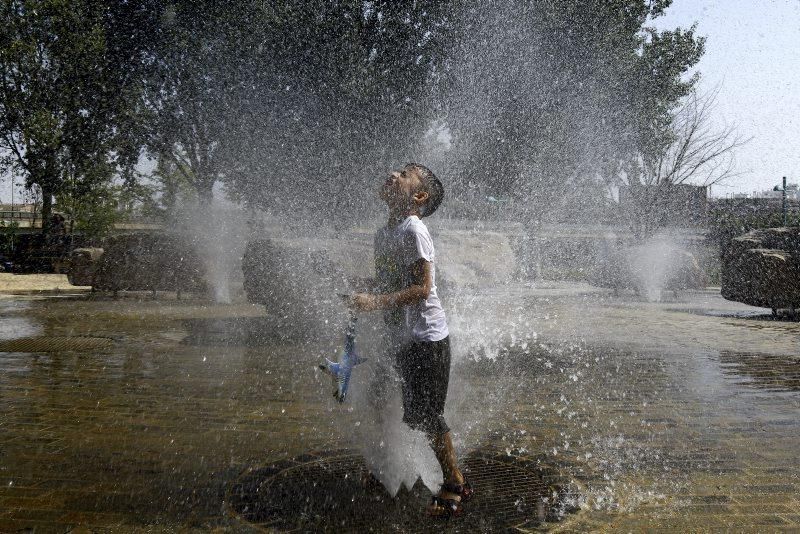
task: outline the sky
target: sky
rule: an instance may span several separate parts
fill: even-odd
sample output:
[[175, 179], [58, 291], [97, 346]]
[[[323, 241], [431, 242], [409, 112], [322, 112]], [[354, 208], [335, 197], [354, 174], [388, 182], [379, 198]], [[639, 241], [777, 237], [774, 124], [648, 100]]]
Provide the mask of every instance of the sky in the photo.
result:
[[[674, 0], [665, 15], [652, 22], [658, 28], [689, 27], [696, 22], [698, 34], [706, 37], [706, 52], [696, 67], [701, 76], [699, 89], [706, 92], [719, 90], [714, 117], [719, 126], [734, 125], [740, 135], [750, 141], [736, 152], [736, 177], [724, 184], [712, 186], [711, 195], [723, 197], [735, 193], [750, 193], [773, 188], [786, 175], [789, 183], [800, 183], [800, 0]], [[10, 202], [10, 180], [6, 175], [0, 183], [0, 200]]]
[[789, 183], [800, 183], [800, 0], [674, 0], [666, 14], [652, 22], [658, 28], [689, 27], [696, 22], [698, 34], [706, 37], [706, 52], [696, 67], [701, 76], [700, 91], [712, 91], [719, 88], [714, 118], [721, 126], [733, 124], [741, 136], [751, 140], [737, 151], [736, 169], [740, 175], [726, 184], [712, 187], [712, 196], [724, 196], [734, 193], [750, 193], [773, 188], [786, 176]]

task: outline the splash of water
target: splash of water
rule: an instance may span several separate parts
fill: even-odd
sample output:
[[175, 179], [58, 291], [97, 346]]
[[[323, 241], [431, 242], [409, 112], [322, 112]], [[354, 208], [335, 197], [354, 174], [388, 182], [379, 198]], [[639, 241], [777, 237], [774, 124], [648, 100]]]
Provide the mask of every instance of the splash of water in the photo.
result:
[[703, 287], [705, 283], [703, 272], [696, 258], [673, 239], [663, 235], [651, 239], [641, 245], [629, 248], [625, 251], [627, 263], [630, 267], [630, 275], [648, 301], [653, 302], [661, 301], [664, 290], [676, 292], [683, 289]]
[[202, 208], [192, 203], [185, 202], [174, 215], [177, 232], [191, 243], [203, 264], [207, 282], [211, 290], [214, 303], [229, 303], [240, 297], [241, 279], [241, 258], [247, 241], [253, 237], [251, 218], [240, 205], [229, 202], [218, 188], [209, 207]]

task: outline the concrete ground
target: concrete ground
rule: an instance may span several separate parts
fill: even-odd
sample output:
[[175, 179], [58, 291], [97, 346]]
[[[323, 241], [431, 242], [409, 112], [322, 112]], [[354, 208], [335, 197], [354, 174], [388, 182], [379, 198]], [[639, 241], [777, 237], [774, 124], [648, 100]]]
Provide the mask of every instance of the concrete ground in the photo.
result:
[[[542, 284], [459, 301], [452, 311], [455, 352], [448, 416], [462, 454], [481, 448], [536, 455], [567, 473], [577, 483], [581, 510], [557, 523], [546, 523], [536, 528], [567, 531], [763, 532], [800, 530], [800, 346], [800, 323], [767, 320], [762, 311], [722, 300], [714, 290], [669, 296], [665, 302], [648, 303], [632, 295], [617, 297], [589, 289]], [[282, 458], [293, 458], [311, 450], [332, 450], [353, 447], [351, 422], [329, 399], [328, 382], [314, 370], [323, 355], [330, 355], [339, 340], [317, 339], [302, 343], [280, 335], [262, 308], [245, 304], [225, 305], [141, 294], [116, 300], [66, 288], [61, 293], [12, 295], [0, 300], [0, 532], [34, 530], [38, 532], [219, 530], [246, 531], [252, 527], [225, 507], [226, 492], [241, 473]], [[510, 303], [486, 318], [491, 300]]]
[[39, 292], [69, 292], [73, 293], [78, 292], [90, 291], [91, 287], [77, 286], [72, 286], [69, 282], [66, 274], [51, 274], [21, 275], [10, 273], [0, 273], [0, 298], [8, 295], [23, 294], [27, 294]]

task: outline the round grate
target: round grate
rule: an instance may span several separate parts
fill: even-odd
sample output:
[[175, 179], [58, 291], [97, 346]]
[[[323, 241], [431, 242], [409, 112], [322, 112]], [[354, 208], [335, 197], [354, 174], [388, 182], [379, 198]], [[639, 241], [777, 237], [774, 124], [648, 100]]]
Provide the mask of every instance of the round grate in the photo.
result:
[[106, 349], [112, 346], [113, 340], [109, 338], [84, 336], [40, 336], [42, 337], [19, 338], [0, 342], [0, 352], [22, 352], [29, 353], [77, 351], [81, 352], [96, 351]]
[[425, 517], [424, 510], [430, 498], [430, 492], [419, 482], [409, 491], [402, 488], [396, 497], [392, 498], [378, 482], [368, 477], [363, 457], [346, 451], [313, 454], [246, 472], [232, 485], [227, 500], [230, 511], [248, 524], [273, 531], [425, 532], [445, 528], [454, 531], [502, 531], [517, 527], [536, 527], [545, 521], [556, 522], [577, 509], [567, 503], [577, 501], [576, 495], [554, 480], [553, 470], [543, 470], [535, 460], [482, 452], [471, 453], [463, 462], [465, 474], [475, 488], [475, 497], [465, 505], [465, 514], [449, 521]]

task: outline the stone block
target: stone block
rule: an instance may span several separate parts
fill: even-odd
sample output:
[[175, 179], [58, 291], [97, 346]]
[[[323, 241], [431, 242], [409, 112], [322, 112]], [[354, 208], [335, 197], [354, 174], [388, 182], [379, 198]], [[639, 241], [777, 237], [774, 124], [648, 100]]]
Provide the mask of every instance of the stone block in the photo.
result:
[[[94, 289], [116, 291], [120, 290], [181, 291], [200, 293], [208, 293], [203, 263], [192, 245], [178, 235], [162, 234], [135, 233], [116, 236], [108, 239], [104, 246], [104, 251], [94, 263], [94, 272], [92, 276], [92, 285]], [[89, 271], [88, 265], [84, 270]]]
[[721, 285], [722, 296], [729, 300], [741, 302], [753, 306], [776, 309], [794, 309], [800, 307], [800, 228], [780, 227], [782, 228], [755, 229], [732, 240], [724, 250], [722, 258]]
[[67, 274], [70, 284], [78, 286], [89, 286], [93, 285], [95, 269], [100, 258], [103, 255], [104, 249], [97, 247], [88, 247], [86, 248], [77, 248], [72, 251], [69, 257], [69, 265]]
[[693, 253], [681, 247], [656, 241], [648, 244], [633, 246], [607, 246], [598, 253], [593, 266], [588, 271], [588, 281], [593, 285], [618, 290], [633, 290], [638, 293], [650, 294], [664, 290], [676, 292], [683, 290], [704, 288], [707, 283], [707, 278], [697, 259]]

